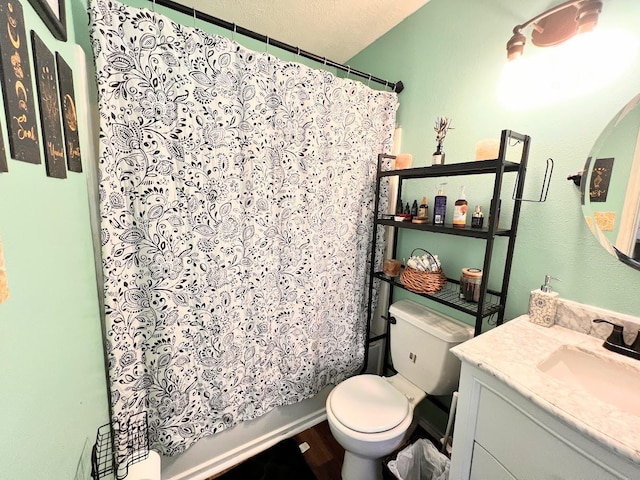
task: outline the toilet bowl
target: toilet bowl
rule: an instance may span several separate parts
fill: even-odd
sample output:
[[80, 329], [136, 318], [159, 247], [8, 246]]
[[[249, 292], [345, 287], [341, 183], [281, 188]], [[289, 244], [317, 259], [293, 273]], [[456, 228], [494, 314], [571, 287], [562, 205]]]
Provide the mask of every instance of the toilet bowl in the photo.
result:
[[473, 336], [473, 328], [467, 325], [445, 317], [409, 300], [393, 303], [388, 312], [397, 321], [391, 325], [390, 348], [397, 374], [391, 377], [364, 374], [349, 378], [335, 387], [327, 397], [326, 406], [328, 423], [333, 436], [345, 450], [342, 472], [342, 480], [382, 480], [382, 459], [403, 444], [418, 423], [413, 414], [415, 407], [427, 394], [444, 395], [452, 393], [457, 387], [461, 363], [448, 350]]
[[418, 389], [410, 386], [410, 396], [399, 391], [390, 381], [406, 383], [396, 375], [389, 379], [374, 375], [359, 375], [348, 379], [332, 390], [327, 399], [326, 408], [329, 427], [335, 439], [345, 450], [342, 472], [342, 478], [350, 480], [373, 480], [382, 479], [382, 464], [380, 460], [402, 445], [416, 426], [413, 414], [415, 405], [426, 395]]

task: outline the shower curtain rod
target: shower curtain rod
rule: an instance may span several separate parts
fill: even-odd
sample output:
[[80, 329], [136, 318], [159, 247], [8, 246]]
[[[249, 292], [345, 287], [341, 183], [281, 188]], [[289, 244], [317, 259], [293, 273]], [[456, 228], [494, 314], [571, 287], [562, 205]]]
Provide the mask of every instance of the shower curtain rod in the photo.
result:
[[175, 2], [171, 0], [148, 0], [155, 5], [159, 5], [176, 11], [184, 14], [191, 15], [196, 19], [230, 30], [241, 35], [249, 37], [262, 42], [323, 64], [329, 66], [333, 67], [348, 73], [348, 75], [353, 75], [384, 85], [397, 93], [403, 92], [404, 86], [402, 81], [392, 82], [376, 77], [364, 72], [355, 69], [301, 49], [253, 31], [187, 6]]

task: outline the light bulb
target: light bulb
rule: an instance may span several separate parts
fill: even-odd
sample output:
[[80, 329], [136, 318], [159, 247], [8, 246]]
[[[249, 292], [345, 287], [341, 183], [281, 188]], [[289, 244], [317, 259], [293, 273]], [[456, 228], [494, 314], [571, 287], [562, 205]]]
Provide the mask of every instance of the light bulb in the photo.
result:
[[558, 103], [594, 92], [617, 80], [632, 64], [637, 54], [638, 42], [635, 36], [623, 30], [606, 30], [600, 28], [592, 32], [581, 33], [557, 46], [540, 48], [528, 48], [523, 57], [505, 64], [498, 86], [497, 95], [499, 102], [509, 110], [530, 110]]

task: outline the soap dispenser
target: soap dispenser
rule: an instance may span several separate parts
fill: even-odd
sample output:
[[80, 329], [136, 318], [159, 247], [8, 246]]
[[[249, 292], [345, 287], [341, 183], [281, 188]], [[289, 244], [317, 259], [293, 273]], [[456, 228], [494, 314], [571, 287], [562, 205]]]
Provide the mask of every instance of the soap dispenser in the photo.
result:
[[558, 293], [553, 291], [550, 284], [551, 279], [559, 280], [558, 279], [546, 274], [544, 284], [538, 289], [531, 292], [529, 307], [529, 320], [533, 323], [547, 327], [554, 325], [558, 301]]

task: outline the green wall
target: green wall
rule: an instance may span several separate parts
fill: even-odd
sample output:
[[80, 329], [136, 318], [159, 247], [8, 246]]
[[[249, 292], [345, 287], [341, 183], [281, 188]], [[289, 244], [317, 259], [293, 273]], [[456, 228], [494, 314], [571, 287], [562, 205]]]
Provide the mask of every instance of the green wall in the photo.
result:
[[[399, 125], [403, 128], [402, 151], [413, 154], [414, 166], [428, 165], [435, 146], [434, 120], [438, 116], [451, 116], [453, 127], [444, 142], [447, 163], [473, 160], [476, 141], [486, 138], [497, 138], [503, 128], [531, 135], [532, 141], [525, 193], [529, 197], [537, 197], [548, 156], [556, 161], [547, 203], [523, 203], [505, 319], [513, 318], [527, 311], [530, 291], [540, 286], [546, 273], [561, 278], [555, 285], [561, 297], [630, 314], [640, 315], [640, 296], [636, 295], [640, 273], [620, 263], [603, 249], [588, 229], [582, 215], [578, 190], [565, 176], [581, 170], [594, 143], [611, 118], [637, 93], [640, 85], [640, 62], [638, 58], [623, 78], [591, 95], [528, 112], [508, 112], [496, 101], [496, 86], [506, 58], [505, 47], [514, 27], [552, 6], [548, 1], [515, 2], [507, 0], [431, 0], [428, 4], [348, 62], [353, 67], [392, 80], [402, 80], [407, 88], [400, 94]], [[441, 255], [446, 274], [455, 277], [461, 266], [482, 266], [483, 248], [471, 240], [434, 235], [427, 237], [410, 231], [400, 244], [400, 255], [408, 255], [414, 246], [423, 246]], [[639, 37], [640, 5], [636, 0], [620, 0], [605, 3], [599, 26], [623, 28]], [[452, 216], [453, 203], [457, 198], [460, 184], [464, 184], [470, 206], [481, 204], [488, 210], [487, 182], [485, 178], [447, 179], [448, 219]], [[409, 186], [410, 201], [428, 194], [432, 205], [436, 182]], [[504, 249], [497, 248], [492, 274], [498, 274], [499, 263], [504, 263]], [[510, 196], [512, 181], [506, 183], [505, 196]], [[503, 202], [503, 213], [511, 207]]]
[[[81, 120], [80, 127], [84, 174], [70, 173], [65, 181], [46, 177], [44, 164], [35, 165], [9, 159], [9, 173], [0, 173], [0, 227], [11, 296], [0, 307], [0, 424], [0, 480], [89, 479], [89, 454], [98, 427], [108, 422], [108, 411], [93, 249], [91, 237], [87, 185], [87, 173], [96, 157], [92, 150], [88, 122]], [[77, 17], [77, 5], [66, 4], [69, 39], [65, 42], [56, 41], [27, 2], [22, 0], [27, 30], [34, 29], [52, 51], [60, 51], [74, 71], [76, 96], [80, 120], [87, 112], [82, 86], [86, 77], [74, 43], [77, 28], [86, 32], [86, 17]], [[2, 128], [3, 139], [9, 153], [6, 129]], [[1, 118], [3, 127], [6, 123], [3, 111]]]
[[[349, 65], [386, 79], [403, 81], [407, 88], [400, 96], [399, 121], [403, 128], [403, 151], [413, 153], [415, 165], [426, 165], [434, 148], [433, 122], [438, 115], [452, 116], [454, 128], [444, 142], [448, 162], [471, 159], [478, 139], [496, 137], [504, 127], [533, 136], [527, 194], [534, 195], [544, 172], [544, 160], [549, 157], [556, 159], [556, 169], [547, 204], [524, 204], [515, 256], [507, 318], [526, 312], [530, 290], [538, 287], [546, 273], [563, 279], [557, 288], [563, 297], [632, 314], [640, 313], [640, 299], [631, 285], [638, 284], [640, 275], [606, 254], [586, 228], [580, 209], [578, 190], [563, 178], [581, 169], [598, 134], [627, 100], [637, 93], [640, 77], [640, 61], [622, 79], [595, 95], [528, 113], [512, 113], [500, 108], [495, 99], [495, 89], [505, 55], [504, 47], [513, 27], [550, 6], [546, 1], [520, 2], [517, 10], [510, 1], [434, 0], [352, 60]], [[67, 180], [46, 178], [44, 166], [9, 160], [9, 173], [0, 174], [0, 227], [11, 293], [8, 301], [0, 306], [0, 407], [3, 430], [0, 439], [0, 479], [14, 480], [87, 478], [87, 450], [93, 444], [97, 428], [108, 421], [108, 412], [88, 200], [95, 154], [88, 120], [80, 124], [84, 174], [69, 173]], [[80, 116], [95, 116], [92, 64], [89, 48], [85, 0], [67, 0], [68, 42], [55, 41], [27, 1], [23, 1], [27, 28], [35, 29], [51, 49], [61, 52], [76, 73], [76, 96], [83, 79], [89, 80], [89, 102], [77, 101]], [[479, 246], [456, 240], [426, 244], [448, 261], [452, 272], [477, 261]], [[635, 0], [606, 2], [600, 25], [621, 26], [633, 32], [640, 19], [640, 7]], [[488, 206], [485, 179], [478, 178], [466, 185], [468, 203]], [[417, 185], [412, 189], [415, 199], [427, 195], [432, 203], [436, 185]], [[82, 61], [75, 60], [75, 42], [85, 49], [89, 72], [82, 71]], [[447, 188], [450, 212], [460, 185], [450, 180]], [[405, 250], [424, 245], [421, 236], [406, 239]], [[238, 38], [248, 48], [263, 49], [258, 43]], [[294, 54], [280, 53], [281, 58], [295, 60]], [[504, 248], [497, 247], [496, 256], [504, 255]], [[186, 16], [181, 16], [185, 24], [193, 24]], [[149, 5], [137, 0], [130, 4]], [[1, 131], [7, 146], [6, 130]]]

